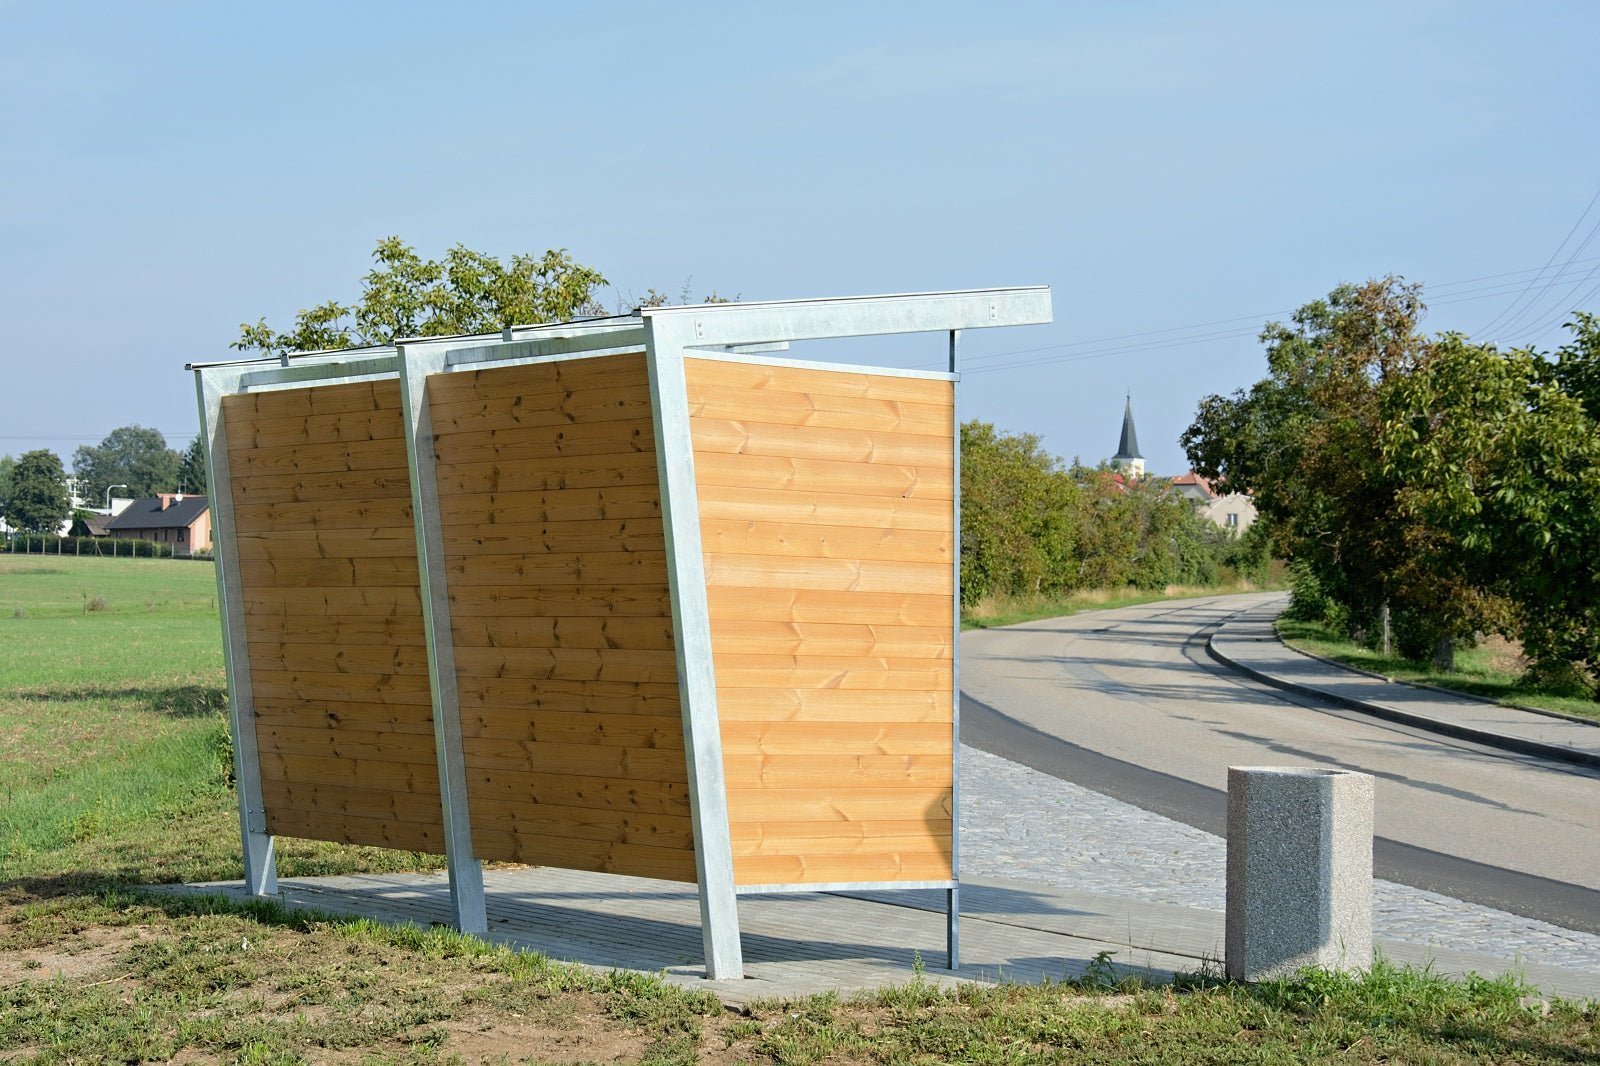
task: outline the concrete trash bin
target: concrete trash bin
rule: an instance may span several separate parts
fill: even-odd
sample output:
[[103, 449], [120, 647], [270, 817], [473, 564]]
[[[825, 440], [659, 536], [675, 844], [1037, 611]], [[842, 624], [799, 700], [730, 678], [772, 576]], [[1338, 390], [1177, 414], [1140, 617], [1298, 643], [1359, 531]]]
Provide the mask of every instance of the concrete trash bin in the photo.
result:
[[1229, 978], [1250, 981], [1290, 976], [1307, 966], [1362, 971], [1372, 963], [1372, 901], [1373, 777], [1359, 772], [1308, 767], [1229, 767], [1226, 914], [1226, 968]]

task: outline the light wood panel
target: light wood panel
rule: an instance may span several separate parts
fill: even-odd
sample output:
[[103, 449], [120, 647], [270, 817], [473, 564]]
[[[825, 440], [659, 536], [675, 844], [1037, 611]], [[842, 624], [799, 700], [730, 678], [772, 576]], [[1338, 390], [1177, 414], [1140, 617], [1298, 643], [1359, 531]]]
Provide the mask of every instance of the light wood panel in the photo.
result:
[[795, 492], [762, 484], [726, 485], [698, 483], [700, 518], [797, 523], [814, 522], [836, 527], [856, 527], [868, 529], [909, 529], [947, 532], [951, 526], [949, 500], [870, 496], [819, 491]]
[[949, 568], [953, 537], [945, 530], [872, 529], [855, 526], [829, 526], [806, 522], [774, 522], [746, 519], [704, 519], [701, 524], [705, 551], [721, 555], [790, 556], [805, 559], [834, 559], [853, 560], [868, 556], [878, 561], [900, 561], [922, 563], [940, 559]]
[[709, 453], [752, 455], [949, 469], [953, 462], [948, 433], [937, 435], [915, 434], [882, 430], [829, 429], [826, 433], [817, 432], [814, 426], [772, 423], [761, 420], [770, 417], [758, 407], [745, 419], [697, 417], [694, 430], [696, 449]]
[[709, 384], [702, 370], [687, 384], [691, 414], [709, 419], [732, 420], [756, 419], [791, 426], [803, 426], [816, 429], [886, 431], [949, 437], [952, 431], [952, 411], [947, 402], [920, 403], [898, 400], [763, 388], [753, 405], [751, 390], [743, 386]]
[[641, 354], [539, 364], [489, 367], [434, 376], [428, 383], [469, 792], [476, 849], [482, 857], [693, 881], [693, 851], [655, 449], [646, 368]]
[[953, 395], [949, 382], [690, 359], [687, 369], [697, 481], [736, 880], [739, 885], [948, 879], [951, 875], [953, 751]]
[[399, 386], [393, 381], [303, 388], [225, 398], [224, 421], [232, 482], [243, 607], [268, 826], [276, 833], [413, 850], [443, 851], [443, 832]]

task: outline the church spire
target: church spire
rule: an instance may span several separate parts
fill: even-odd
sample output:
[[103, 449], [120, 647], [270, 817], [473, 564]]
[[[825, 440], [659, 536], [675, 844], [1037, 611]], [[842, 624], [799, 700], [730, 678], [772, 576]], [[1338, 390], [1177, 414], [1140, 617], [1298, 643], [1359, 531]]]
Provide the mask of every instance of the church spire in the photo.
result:
[[1118, 451], [1111, 461], [1112, 465], [1125, 470], [1132, 476], [1137, 477], [1144, 476], [1144, 458], [1139, 450], [1136, 431], [1132, 409], [1130, 392], [1127, 397], [1123, 419]]

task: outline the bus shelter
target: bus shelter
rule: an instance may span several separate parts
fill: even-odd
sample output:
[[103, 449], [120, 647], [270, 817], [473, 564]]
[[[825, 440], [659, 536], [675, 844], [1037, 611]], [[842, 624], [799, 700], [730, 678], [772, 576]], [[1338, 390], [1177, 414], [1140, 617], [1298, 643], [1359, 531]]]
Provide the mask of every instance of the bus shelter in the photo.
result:
[[[648, 308], [631, 315], [334, 353], [194, 366], [208, 458], [247, 889], [274, 894], [276, 834], [445, 854], [458, 927], [485, 930], [484, 859], [683, 881], [698, 886], [708, 977], [742, 975], [736, 898], [749, 893], [928, 888], [947, 890], [949, 964], [956, 966], [959, 901], [959, 350], [963, 330], [1050, 321], [1046, 286], [893, 296]], [[947, 370], [927, 372], [785, 358], [790, 341], [935, 333]]]

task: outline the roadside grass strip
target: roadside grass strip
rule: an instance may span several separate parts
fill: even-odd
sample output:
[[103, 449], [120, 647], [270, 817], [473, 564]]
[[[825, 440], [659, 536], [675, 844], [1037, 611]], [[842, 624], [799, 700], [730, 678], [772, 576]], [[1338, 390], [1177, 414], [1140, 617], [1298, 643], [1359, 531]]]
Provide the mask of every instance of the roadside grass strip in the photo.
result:
[[1420, 663], [1394, 655], [1386, 656], [1351, 640], [1323, 623], [1280, 618], [1277, 624], [1279, 635], [1292, 647], [1393, 680], [1430, 685], [1488, 699], [1509, 706], [1523, 706], [1600, 720], [1600, 702], [1593, 698], [1556, 694], [1543, 690], [1523, 673], [1523, 665], [1513, 646], [1501, 641], [1456, 651], [1456, 668], [1448, 672], [1434, 671], [1429, 663]]

